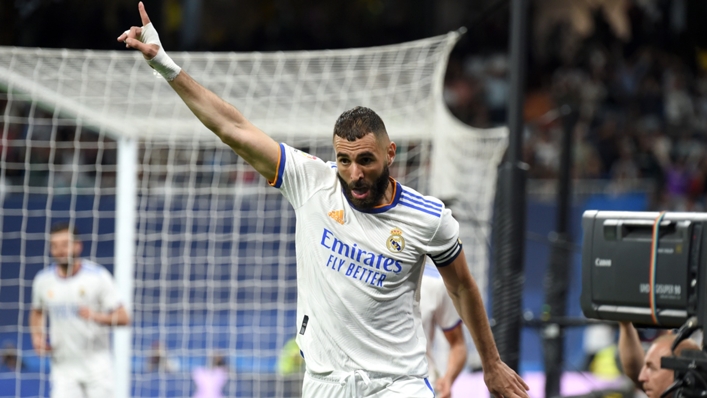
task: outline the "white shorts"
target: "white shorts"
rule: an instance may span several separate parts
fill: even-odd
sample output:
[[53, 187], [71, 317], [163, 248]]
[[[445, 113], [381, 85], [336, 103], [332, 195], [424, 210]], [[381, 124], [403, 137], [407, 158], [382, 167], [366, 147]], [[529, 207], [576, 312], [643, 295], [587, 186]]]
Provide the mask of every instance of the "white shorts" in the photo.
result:
[[421, 378], [409, 376], [385, 377], [371, 377], [365, 372], [356, 372], [339, 377], [333, 376], [324, 376], [313, 375], [307, 372], [304, 377], [302, 393], [302, 398], [433, 398], [435, 394], [433, 388], [426, 378]]
[[51, 379], [50, 398], [114, 398], [114, 390], [112, 364], [110, 355], [93, 355], [81, 361], [72, 361], [52, 362], [50, 381]]

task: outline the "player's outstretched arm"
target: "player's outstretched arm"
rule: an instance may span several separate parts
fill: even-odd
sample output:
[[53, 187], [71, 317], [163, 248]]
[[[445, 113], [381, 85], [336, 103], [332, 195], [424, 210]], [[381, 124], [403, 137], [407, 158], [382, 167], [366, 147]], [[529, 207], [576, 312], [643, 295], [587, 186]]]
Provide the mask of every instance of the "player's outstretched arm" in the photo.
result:
[[33, 348], [38, 355], [44, 355], [50, 352], [51, 348], [47, 342], [45, 330], [44, 313], [42, 309], [32, 309], [30, 312], [30, 317], [29, 322]]
[[275, 180], [279, 158], [279, 145], [271, 138], [252, 124], [234, 107], [198, 83], [172, 61], [161, 46], [158, 35], [147, 14], [144, 6], [141, 1], [138, 6], [142, 22], [142, 27], [133, 26], [118, 37], [118, 42], [124, 42], [126, 47], [133, 48], [141, 52], [149, 64], [165, 78], [199, 120], [225, 143], [269, 181]]
[[459, 314], [470, 331], [481, 358], [484, 375], [484, 379], [490, 393], [495, 397], [516, 398], [527, 398], [529, 388], [518, 374], [501, 361], [490, 327], [482, 298], [475, 282], [470, 274], [463, 250], [452, 263], [446, 266], [438, 268], [446, 286], [448, 292]]
[[618, 344], [620, 361], [625, 374], [632, 380], [637, 387], [641, 388], [641, 384], [638, 379], [644, 362], [644, 351], [639, 338], [638, 333], [632, 323], [628, 322], [619, 322], [619, 340]]

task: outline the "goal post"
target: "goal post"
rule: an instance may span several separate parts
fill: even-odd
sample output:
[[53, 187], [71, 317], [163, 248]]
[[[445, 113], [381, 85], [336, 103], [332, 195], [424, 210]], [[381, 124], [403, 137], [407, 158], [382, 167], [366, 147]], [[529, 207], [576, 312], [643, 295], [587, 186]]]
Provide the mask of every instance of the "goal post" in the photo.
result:
[[[133, 281], [135, 273], [135, 231], [137, 223], [137, 202], [138, 154], [138, 143], [136, 139], [128, 137], [120, 137], [118, 141], [117, 174], [116, 182], [115, 233], [116, 237], [115, 242], [115, 258], [114, 277], [126, 310], [132, 314], [133, 302]], [[116, 328], [114, 333], [113, 346], [115, 385], [115, 398], [128, 398], [132, 396], [130, 388], [131, 384], [132, 333], [129, 327]]]
[[[279, 374], [278, 361], [284, 344], [295, 335], [296, 287], [294, 240], [294, 212], [276, 189], [270, 188], [254, 170], [203, 127], [163, 79], [155, 75], [138, 52], [125, 51], [56, 50], [0, 47], [0, 196], [3, 236], [0, 240], [0, 310], [7, 320], [0, 324], [0, 342], [11, 339], [27, 366], [14, 373], [0, 373], [0, 398], [46, 394], [48, 361], [34, 355], [28, 336], [29, 289], [36, 273], [51, 262], [46, 241], [52, 221], [75, 219], [86, 245], [83, 256], [106, 266], [113, 272], [125, 304], [133, 312], [131, 327], [117, 328], [113, 336], [117, 398], [189, 396], [194, 390], [193, 370], [207, 367], [214, 356], [225, 356], [228, 372], [225, 394], [242, 397], [279, 397], [291, 395], [289, 382], [302, 376]], [[485, 296], [491, 214], [497, 166], [506, 147], [507, 129], [472, 129], [452, 117], [443, 102], [443, 80], [449, 55], [461, 33], [453, 33], [390, 46], [341, 50], [262, 53], [170, 53], [173, 59], [204, 86], [240, 109], [253, 123], [273, 137], [326, 160], [333, 159], [331, 144], [333, 125], [340, 113], [357, 105], [369, 106], [381, 116], [398, 152], [390, 173], [403, 184], [448, 201], [461, 225], [461, 235], [470, 268]]]

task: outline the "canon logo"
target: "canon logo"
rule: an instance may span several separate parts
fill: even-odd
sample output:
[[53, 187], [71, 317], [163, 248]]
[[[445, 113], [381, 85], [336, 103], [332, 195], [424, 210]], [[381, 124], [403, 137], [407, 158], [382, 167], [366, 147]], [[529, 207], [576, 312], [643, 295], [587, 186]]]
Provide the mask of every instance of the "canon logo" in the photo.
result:
[[612, 260], [610, 259], [606, 259], [596, 258], [595, 261], [595, 265], [601, 267], [610, 267], [612, 264]]

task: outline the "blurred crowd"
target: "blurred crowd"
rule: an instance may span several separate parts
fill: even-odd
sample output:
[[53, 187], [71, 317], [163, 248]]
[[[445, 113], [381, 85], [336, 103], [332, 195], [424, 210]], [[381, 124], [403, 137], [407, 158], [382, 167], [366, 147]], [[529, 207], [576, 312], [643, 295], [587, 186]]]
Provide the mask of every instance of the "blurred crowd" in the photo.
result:
[[[678, 211], [704, 211], [707, 188], [707, 160], [704, 155], [707, 143], [707, 52], [696, 46], [686, 49], [684, 43], [687, 26], [687, 1], [675, 1], [662, 8], [641, 7], [635, 2], [622, 1], [608, 2], [597, 1], [586, 10], [567, 10], [575, 18], [563, 20], [554, 14], [536, 11], [534, 24], [545, 32], [543, 40], [531, 42], [525, 105], [524, 159], [530, 166], [530, 177], [536, 179], [556, 179], [560, 165], [561, 142], [564, 134], [571, 134], [573, 161], [571, 175], [576, 180], [601, 180], [604, 186], [618, 192], [639, 188], [651, 191], [651, 208]], [[509, 88], [507, 79], [509, 64], [505, 53], [456, 57], [449, 66], [445, 85], [445, 97], [453, 114], [475, 128], [505, 124]], [[587, 20], [575, 17], [579, 11], [589, 12]], [[572, 25], [579, 20], [591, 27]], [[548, 0], [548, 6], [557, 7], [556, 1]]]
[[9, 101], [0, 95], [0, 191], [11, 186], [66, 188], [106, 188], [115, 186], [117, 153], [115, 141], [88, 128], [76, 125], [76, 121], [72, 119], [61, 119], [50, 112], [23, 101]]
[[[604, 182], [615, 191], [650, 188], [653, 209], [703, 211], [707, 192], [707, 161], [704, 156], [707, 142], [707, 33], [695, 33], [707, 14], [707, 4], [693, 0], [590, 0], [582, 1], [546, 0], [532, 3], [526, 82], [524, 159], [530, 166], [530, 178], [552, 180], [557, 177], [563, 133], [571, 134], [573, 142], [572, 176], [577, 180]], [[245, 24], [231, 24], [226, 2], [214, 2], [161, 0], [149, 3], [154, 19], [162, 25], [163, 41], [178, 49], [224, 50], [330, 48], [377, 44], [408, 40], [466, 24], [471, 28], [451, 57], [445, 81], [444, 97], [452, 113], [469, 125], [481, 128], [505, 124], [509, 91], [507, 46], [508, 8], [501, 7], [489, 14], [478, 10], [495, 5], [490, 0], [465, 8], [462, 1], [446, 0], [416, 8], [405, 7], [406, 1], [358, 0], [339, 8], [324, 0], [307, 3], [279, 1], [244, 2], [240, 8], [241, 15], [252, 15]], [[109, 138], [72, 125], [50, 126], [56, 115], [17, 101], [11, 105], [0, 95], [0, 122], [3, 174], [0, 184], [40, 186], [114, 186], [115, 143]], [[59, 35], [46, 35], [43, 14], [69, 12], [75, 0], [60, 0], [44, 6], [42, 2], [17, 2], [13, 11], [28, 29], [1, 28], [0, 37], [16, 44], [100, 48], [110, 47], [107, 34], [134, 20], [133, 1], [113, 1], [109, 7], [93, 4], [75, 15], [80, 20], [83, 14], [100, 15], [93, 43], [76, 42], [82, 35]], [[199, 23], [196, 33], [185, 28], [192, 17], [210, 24]], [[427, 6], [435, 18], [423, 23]], [[78, 165], [83, 172], [72, 176], [69, 169]], [[205, 158], [203, 164], [220, 163]], [[250, 27], [255, 19], [263, 23]], [[187, 11], [196, 4], [195, 14]]]

